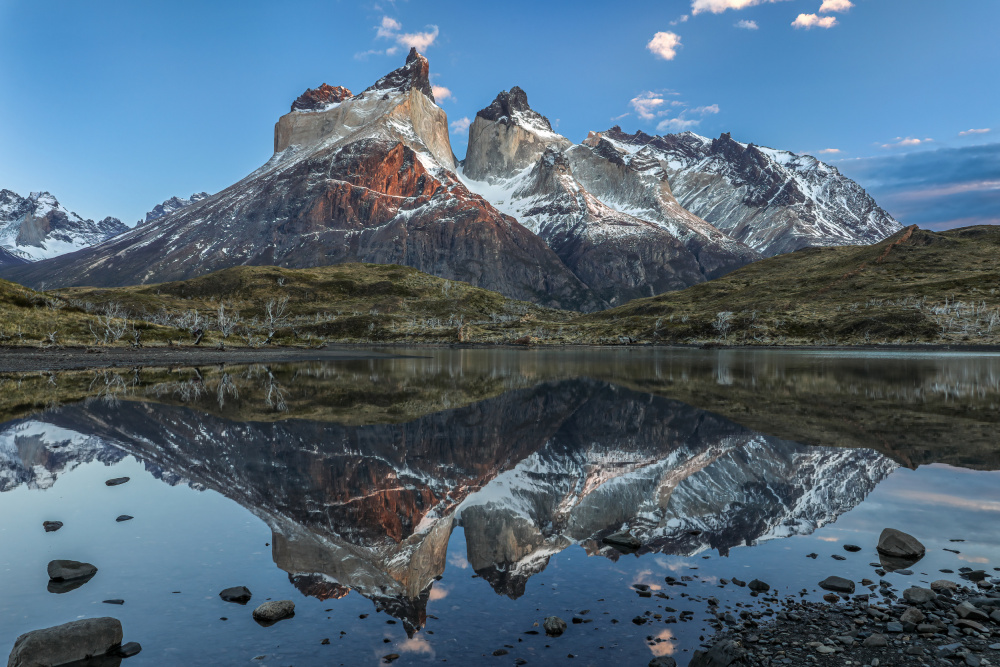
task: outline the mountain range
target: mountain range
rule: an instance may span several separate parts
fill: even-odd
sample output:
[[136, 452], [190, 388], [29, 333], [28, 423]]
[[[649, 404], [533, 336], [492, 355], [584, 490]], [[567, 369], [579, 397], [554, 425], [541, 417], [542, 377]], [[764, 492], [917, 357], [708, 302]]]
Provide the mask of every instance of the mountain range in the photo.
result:
[[34, 264], [0, 267], [1, 276], [26, 284], [115, 286], [185, 279], [239, 264], [309, 267], [346, 262], [396, 263], [552, 307], [591, 311], [713, 279], [767, 256], [811, 246], [873, 243], [901, 228], [855, 183], [817, 159], [736, 142], [726, 135], [712, 141], [690, 133], [658, 137], [611, 128], [577, 145], [555, 132], [547, 118], [529, 107], [526, 92], [514, 86], [475, 115], [465, 160], [457, 161], [451, 147], [446, 113], [434, 101], [427, 59], [413, 49], [402, 66], [357, 95], [338, 85], [307, 90], [275, 124], [273, 156], [263, 167], [215, 195], [168, 200], [149, 213], [143, 223], [100, 246]]

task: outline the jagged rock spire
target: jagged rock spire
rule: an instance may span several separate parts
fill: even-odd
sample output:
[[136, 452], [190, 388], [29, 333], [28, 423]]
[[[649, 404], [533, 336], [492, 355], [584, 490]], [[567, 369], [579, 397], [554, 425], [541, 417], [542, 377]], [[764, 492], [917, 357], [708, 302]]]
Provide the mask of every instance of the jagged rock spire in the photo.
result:
[[333, 103], [338, 103], [353, 96], [353, 93], [348, 89], [342, 86], [332, 86], [325, 83], [315, 89], [308, 89], [294, 101], [291, 107], [291, 111], [312, 111], [319, 110]]
[[408, 54], [404, 66], [389, 73], [363, 92], [393, 90], [406, 91], [413, 89], [417, 89], [433, 101], [434, 98], [429, 78], [429, 61], [413, 47]]
[[501, 91], [491, 104], [478, 112], [476, 116], [491, 121], [500, 121], [508, 124], [512, 122], [516, 113], [527, 114], [541, 122], [549, 131], [553, 130], [551, 124], [547, 118], [531, 109], [525, 91], [517, 86], [515, 86], [508, 91]]

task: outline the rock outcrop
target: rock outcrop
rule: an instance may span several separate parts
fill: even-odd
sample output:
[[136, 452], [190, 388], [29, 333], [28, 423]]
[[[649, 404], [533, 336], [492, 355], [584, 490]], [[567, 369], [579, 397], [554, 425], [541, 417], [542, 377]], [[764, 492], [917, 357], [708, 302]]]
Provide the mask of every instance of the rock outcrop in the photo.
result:
[[164, 217], [179, 210], [208, 198], [209, 194], [205, 192], [193, 193], [189, 198], [183, 198], [174, 196], [155, 206], [151, 211], [147, 212], [143, 220], [137, 224], [146, 224]]
[[291, 104], [291, 111], [318, 111], [327, 110], [354, 95], [350, 90], [342, 86], [332, 86], [325, 83], [315, 89], [308, 89]]

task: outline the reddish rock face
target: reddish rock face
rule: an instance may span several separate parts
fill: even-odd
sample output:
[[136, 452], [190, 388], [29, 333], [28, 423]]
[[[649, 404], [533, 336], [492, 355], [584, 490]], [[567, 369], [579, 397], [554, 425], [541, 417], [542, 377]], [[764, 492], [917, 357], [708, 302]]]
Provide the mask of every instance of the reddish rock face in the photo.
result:
[[340, 86], [332, 86], [325, 83], [315, 89], [308, 89], [294, 101], [291, 107], [291, 111], [311, 111], [321, 109], [332, 103], [338, 103], [353, 96], [352, 92], [347, 88]]

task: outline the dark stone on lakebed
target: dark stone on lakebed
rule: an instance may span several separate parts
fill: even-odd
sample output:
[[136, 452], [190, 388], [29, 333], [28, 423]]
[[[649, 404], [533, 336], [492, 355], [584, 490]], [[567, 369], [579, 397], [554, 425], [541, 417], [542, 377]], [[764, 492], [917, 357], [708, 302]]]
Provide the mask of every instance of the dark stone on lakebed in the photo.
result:
[[219, 595], [224, 601], [245, 604], [251, 599], [252, 595], [250, 591], [244, 586], [233, 587], [228, 588], [220, 592]]
[[123, 522], [131, 520], [135, 517], [132, 516], [122, 514], [124, 515], [121, 515], [116, 518], [116, 522]]
[[43, 521], [43, 527], [46, 532], [54, 532], [60, 529], [64, 524], [59, 521]]
[[105, 482], [106, 486], [117, 486], [128, 482], [131, 479], [128, 477], [121, 477], [117, 478], [110, 479]]

